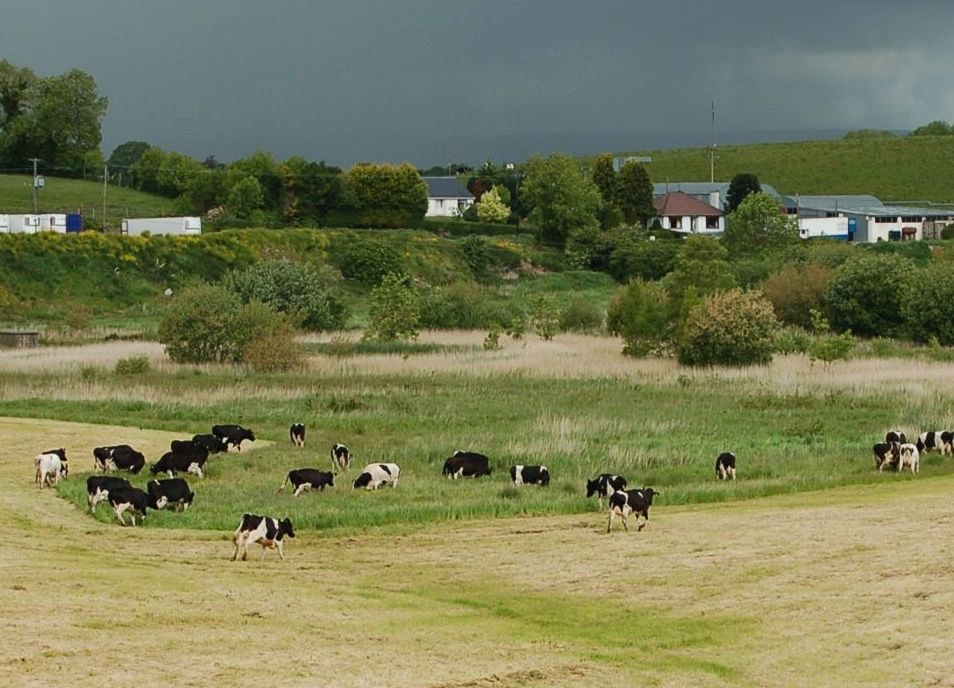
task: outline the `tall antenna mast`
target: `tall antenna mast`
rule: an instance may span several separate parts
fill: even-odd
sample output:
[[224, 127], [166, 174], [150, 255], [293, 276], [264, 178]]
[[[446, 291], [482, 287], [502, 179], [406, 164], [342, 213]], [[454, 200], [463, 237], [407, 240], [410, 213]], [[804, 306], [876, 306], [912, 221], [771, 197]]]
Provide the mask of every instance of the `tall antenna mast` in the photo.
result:
[[716, 112], [714, 103], [714, 99], [711, 103], [712, 138], [712, 145], [710, 153], [710, 183], [714, 183], [714, 164], [717, 144], [716, 139]]

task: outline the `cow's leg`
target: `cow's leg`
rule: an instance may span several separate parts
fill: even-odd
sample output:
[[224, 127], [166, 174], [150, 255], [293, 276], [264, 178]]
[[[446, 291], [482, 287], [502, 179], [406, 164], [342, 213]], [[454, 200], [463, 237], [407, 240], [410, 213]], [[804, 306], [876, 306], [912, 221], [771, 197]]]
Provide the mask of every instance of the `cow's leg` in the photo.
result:
[[297, 487], [294, 491], [293, 496], [297, 497], [298, 496], [303, 492], [307, 484], [308, 483], [303, 483]]
[[232, 558], [231, 556], [231, 561], [236, 561], [238, 555], [239, 549], [239, 533], [234, 534], [232, 540], [235, 548]]
[[122, 504], [118, 506], [114, 507], [114, 510], [117, 518], [122, 526], [126, 526], [126, 523], [124, 519], [123, 514], [125, 508]]
[[610, 508], [608, 517], [607, 528], [607, 533], [611, 533], [611, 527], [614, 520], [614, 509]]
[[627, 515], [624, 510], [621, 514], [622, 522], [624, 526], [624, 530], [628, 532]]
[[277, 550], [279, 554], [281, 562], [282, 561], [286, 560], [285, 559], [283, 552], [283, 541], [281, 540], [277, 540], [276, 543]]

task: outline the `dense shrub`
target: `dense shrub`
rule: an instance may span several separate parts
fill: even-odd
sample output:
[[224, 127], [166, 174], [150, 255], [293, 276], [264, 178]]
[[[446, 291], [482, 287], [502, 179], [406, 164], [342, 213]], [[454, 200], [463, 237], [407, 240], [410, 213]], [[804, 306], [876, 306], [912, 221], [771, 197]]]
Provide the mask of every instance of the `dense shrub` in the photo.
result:
[[771, 302], [777, 317], [784, 324], [808, 328], [812, 325], [811, 310], [821, 308], [832, 278], [832, 270], [822, 265], [810, 263], [801, 267], [791, 266], [768, 278], [762, 285], [762, 290], [767, 299]]
[[460, 245], [466, 261], [472, 272], [475, 277], [480, 278], [486, 277], [489, 269], [491, 258], [487, 243], [482, 237], [475, 235], [470, 235], [461, 240]]
[[633, 278], [648, 280], [657, 280], [662, 278], [674, 269], [677, 255], [681, 245], [679, 241], [666, 238], [652, 239], [629, 228], [621, 228], [607, 233], [612, 246], [609, 252], [608, 267], [609, 272], [617, 281], [626, 282]]
[[597, 333], [602, 329], [604, 317], [602, 310], [590, 301], [582, 297], [574, 297], [564, 309], [560, 316], [559, 326], [561, 331], [570, 331], [584, 333]]
[[476, 329], [491, 326], [492, 322], [487, 319], [485, 304], [487, 296], [479, 286], [468, 282], [458, 282], [444, 287], [433, 287], [422, 291], [420, 295], [420, 325], [425, 328], [434, 329]]
[[554, 297], [549, 294], [537, 294], [531, 297], [529, 314], [531, 327], [540, 338], [548, 341], [553, 339], [559, 328], [559, 311]]
[[356, 212], [359, 226], [391, 228], [412, 227], [422, 220], [427, 210], [428, 200], [428, 187], [414, 167], [406, 163], [398, 165], [367, 163], [361, 163], [351, 168], [346, 174], [346, 197]]
[[797, 326], [786, 326], [778, 329], [775, 334], [773, 348], [776, 353], [783, 354], [794, 354], [798, 353], [803, 354], [808, 352], [813, 342], [812, 334], [807, 330]]
[[826, 293], [824, 311], [833, 328], [838, 331], [851, 330], [859, 336], [889, 336], [903, 332], [901, 314], [901, 298], [911, 280], [915, 269], [911, 261], [899, 256], [879, 254], [864, 254], [851, 259], [836, 270]]
[[242, 303], [237, 295], [220, 286], [202, 285], [186, 289], [173, 299], [160, 324], [158, 334], [159, 340], [172, 360], [183, 363], [228, 362], [242, 363], [246, 345], [257, 338], [282, 328], [287, 324], [280, 314], [260, 302]]
[[348, 310], [341, 298], [338, 288], [340, 277], [336, 270], [328, 267], [320, 268], [283, 259], [258, 263], [245, 271], [229, 273], [223, 282], [224, 286], [238, 295], [243, 302], [260, 301], [285, 314], [305, 329], [313, 331], [341, 330], [347, 320]]
[[904, 293], [901, 304], [901, 314], [907, 324], [907, 330], [915, 341], [928, 342], [934, 337], [939, 344], [946, 346], [954, 345], [954, 266], [947, 260], [930, 268], [916, 272]]
[[277, 329], [261, 333], [246, 343], [243, 350], [243, 361], [255, 370], [261, 372], [283, 372], [303, 367], [305, 352], [304, 347], [296, 340], [293, 328], [288, 324], [282, 324]]
[[147, 374], [151, 369], [151, 365], [147, 355], [137, 355], [119, 359], [114, 366], [114, 370], [115, 374], [121, 376]]
[[370, 297], [369, 320], [364, 339], [380, 341], [391, 341], [401, 339], [413, 339], [417, 337], [420, 318], [420, 306], [417, 294], [406, 277], [392, 273], [385, 276], [379, 285], [372, 292]]
[[406, 271], [401, 255], [393, 246], [377, 241], [360, 241], [344, 238], [333, 244], [331, 251], [332, 262], [340, 271], [343, 276], [372, 286], [380, 284], [387, 274], [404, 275]]
[[740, 366], [769, 363], [772, 359], [775, 332], [779, 324], [770, 304], [760, 293], [735, 289], [711, 295], [690, 310], [677, 346], [677, 355], [680, 363], [695, 366], [719, 365]]
[[627, 355], [640, 356], [666, 354], [671, 350], [675, 327], [674, 308], [668, 293], [660, 284], [636, 279], [617, 290], [610, 305], [607, 316], [607, 327], [612, 334], [622, 337], [624, 341], [623, 353]]

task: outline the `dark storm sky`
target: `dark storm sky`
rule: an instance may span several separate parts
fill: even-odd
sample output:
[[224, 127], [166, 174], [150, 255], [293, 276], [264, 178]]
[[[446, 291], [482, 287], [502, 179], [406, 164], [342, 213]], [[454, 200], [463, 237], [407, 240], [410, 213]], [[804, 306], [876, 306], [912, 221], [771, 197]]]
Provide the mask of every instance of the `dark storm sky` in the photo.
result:
[[454, 161], [523, 160], [531, 153], [558, 150], [580, 153], [706, 143], [711, 137], [710, 100], [716, 101], [718, 136], [722, 141], [778, 138], [856, 128], [909, 129], [934, 119], [954, 120], [954, 3], [937, 1], [803, 2], [682, 0], [660, 2], [629, 0], [483, 0], [479, 2], [416, 0], [81, 0], [3, 0], [0, 12], [1, 57], [49, 76], [77, 67], [93, 75], [110, 104], [103, 126], [103, 152], [133, 138], [201, 158], [213, 154], [225, 162], [263, 148], [281, 159], [296, 154], [345, 166], [361, 160], [410, 161], [421, 167]]

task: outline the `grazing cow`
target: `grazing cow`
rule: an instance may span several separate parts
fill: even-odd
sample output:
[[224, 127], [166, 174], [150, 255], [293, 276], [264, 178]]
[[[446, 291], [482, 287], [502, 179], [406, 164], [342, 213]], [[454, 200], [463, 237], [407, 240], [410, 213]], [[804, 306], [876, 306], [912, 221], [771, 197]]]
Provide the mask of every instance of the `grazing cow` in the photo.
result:
[[227, 452], [228, 446], [224, 440], [212, 434], [198, 434], [193, 436], [192, 441], [193, 443], [204, 446], [207, 450], [210, 456], [218, 453]]
[[586, 493], [587, 499], [595, 494], [598, 495], [599, 510], [602, 510], [602, 500], [618, 491], [626, 490], [627, 481], [623, 476], [605, 473], [600, 475], [595, 479], [591, 480], [587, 480], [587, 491]]
[[110, 490], [131, 488], [132, 486], [127, 479], [113, 476], [88, 476], [87, 481], [88, 504], [90, 512], [94, 512], [99, 502], [108, 500]]
[[226, 445], [231, 445], [235, 446], [237, 450], [241, 451], [241, 442], [244, 440], [255, 441], [254, 432], [239, 425], [226, 425], [214, 425], [212, 429], [212, 434], [224, 440]]
[[899, 463], [900, 457], [900, 450], [901, 444], [897, 442], [882, 442], [873, 445], [873, 452], [875, 457], [876, 469], [882, 471], [896, 467]]
[[492, 471], [487, 456], [476, 452], [457, 450], [445, 462], [441, 473], [448, 478], [456, 480], [461, 477], [474, 477], [489, 476]]
[[548, 487], [550, 480], [550, 475], [546, 466], [538, 465], [516, 465], [510, 467], [510, 475], [514, 486], [526, 484], [535, 484], [544, 487]]
[[127, 470], [134, 474], [138, 474], [146, 464], [144, 455], [128, 445], [121, 445], [98, 447], [93, 450], [94, 459], [97, 469], [104, 471], [117, 470]]
[[171, 478], [173, 479], [153, 480], [149, 481], [146, 487], [149, 498], [148, 506], [155, 510], [160, 510], [171, 504], [175, 506], [175, 511], [184, 511], [193, 503], [194, 493], [186, 481], [180, 478]]
[[41, 489], [47, 486], [52, 487], [59, 483], [60, 478], [68, 478], [68, 464], [65, 449], [61, 448], [46, 451], [38, 455], [34, 458], [35, 472], [35, 482]]
[[931, 451], [941, 451], [942, 454], [947, 454], [954, 453], [954, 444], [951, 443], [954, 441], [954, 433], [947, 431], [938, 432], [934, 431], [920, 433], [916, 445], [919, 452], [924, 453]]
[[369, 490], [376, 490], [381, 486], [386, 485], [397, 486], [400, 472], [399, 465], [392, 463], [378, 463], [367, 465], [359, 476], [353, 481], [353, 489], [363, 488]]
[[133, 526], [137, 525], [135, 516], [138, 512], [141, 516], [140, 522], [145, 518], [149, 500], [147, 493], [140, 489], [135, 487], [128, 488], [110, 489], [108, 496], [108, 500], [113, 508], [117, 518], [123, 526], [127, 525], [124, 518], [124, 512], [130, 511]]
[[616, 491], [609, 499], [609, 515], [607, 529], [608, 534], [611, 530], [611, 526], [617, 515], [622, 517], [624, 527], [628, 532], [627, 517], [630, 513], [637, 513], [637, 524], [641, 515], [644, 519], [643, 523], [639, 525], [637, 530], [641, 531], [648, 521], [648, 512], [655, 496], [660, 494], [653, 489], [645, 487], [641, 489], [633, 489], [626, 491]]
[[[207, 461], [207, 454], [202, 447], [202, 452], [195, 452], [191, 454], [179, 454], [171, 451], [162, 455], [162, 457], [150, 467], [150, 472], [154, 475], [164, 471], [171, 477], [175, 477], [176, 473], [181, 472], [190, 472], [203, 479], [203, 469]], [[197, 444], [193, 446], [199, 448]]]
[[294, 445], [300, 448], [304, 447], [305, 441], [305, 433], [306, 431], [304, 423], [295, 423], [290, 426], [289, 431], [290, 439]]
[[900, 458], [898, 462], [898, 472], [903, 472], [906, 465], [910, 468], [912, 475], [919, 473], [919, 451], [915, 444], [906, 443], [900, 445]]
[[897, 430], [891, 430], [886, 433], [885, 438], [885, 442], [889, 443], [894, 442], [900, 444], [907, 443], [907, 439], [904, 432]]
[[350, 466], [353, 457], [348, 447], [341, 443], [336, 443], [331, 449], [332, 469], [347, 470]]
[[294, 496], [298, 496], [304, 491], [308, 489], [318, 489], [323, 491], [326, 486], [335, 487], [334, 479], [335, 473], [321, 471], [317, 469], [305, 468], [292, 470], [288, 473], [285, 480], [277, 492], [280, 492], [290, 481], [294, 489]]
[[284, 561], [283, 546], [284, 537], [294, 538], [295, 534], [290, 519], [286, 518], [280, 521], [273, 518], [245, 513], [239, 526], [232, 538], [235, 547], [235, 551], [231, 560], [235, 561], [241, 548], [243, 561], [247, 559], [249, 543], [256, 542], [263, 547], [262, 562], [268, 549], [277, 549], [280, 557]]
[[736, 457], [734, 453], [730, 452], [723, 452], [718, 455], [715, 464], [715, 469], [716, 477], [721, 480], [731, 479], [736, 480]]

